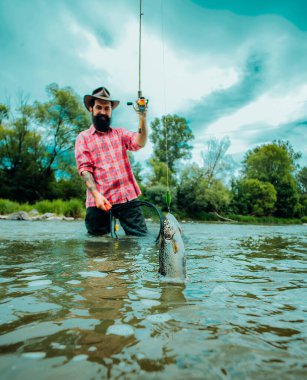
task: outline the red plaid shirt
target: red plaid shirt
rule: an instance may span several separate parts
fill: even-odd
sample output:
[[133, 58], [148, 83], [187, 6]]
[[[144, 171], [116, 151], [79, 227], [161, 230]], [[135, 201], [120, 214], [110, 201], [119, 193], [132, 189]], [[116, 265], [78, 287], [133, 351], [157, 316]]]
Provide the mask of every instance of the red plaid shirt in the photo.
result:
[[[96, 183], [97, 190], [113, 204], [124, 203], [138, 197], [141, 192], [133, 174], [131, 166], [128, 157], [127, 150], [136, 151], [141, 148], [136, 142], [137, 133], [120, 128], [114, 128], [107, 132], [98, 132], [93, 125], [90, 128], [80, 133], [77, 138], [75, 146], [75, 154], [78, 170], [80, 175], [85, 171], [91, 172]], [[87, 189], [86, 207], [96, 207], [94, 198], [91, 192]]]

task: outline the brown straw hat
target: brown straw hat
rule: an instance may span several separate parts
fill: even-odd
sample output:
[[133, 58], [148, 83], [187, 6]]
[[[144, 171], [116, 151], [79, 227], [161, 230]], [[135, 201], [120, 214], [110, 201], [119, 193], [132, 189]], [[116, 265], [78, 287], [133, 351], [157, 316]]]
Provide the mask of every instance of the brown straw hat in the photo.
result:
[[114, 109], [119, 105], [120, 101], [112, 99], [111, 98], [109, 91], [104, 87], [99, 87], [92, 92], [92, 95], [85, 95], [84, 98], [84, 103], [87, 109], [89, 110], [89, 107], [92, 107], [91, 101], [94, 99], [98, 99], [108, 101], [110, 101], [112, 106], [112, 109]]

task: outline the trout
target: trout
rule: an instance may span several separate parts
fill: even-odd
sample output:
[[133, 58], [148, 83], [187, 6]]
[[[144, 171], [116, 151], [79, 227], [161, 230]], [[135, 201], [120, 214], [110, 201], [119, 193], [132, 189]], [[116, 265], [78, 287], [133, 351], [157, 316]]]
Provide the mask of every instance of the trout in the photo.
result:
[[163, 227], [161, 231], [159, 247], [159, 272], [161, 275], [173, 278], [185, 279], [186, 275], [186, 256], [184, 244], [182, 238], [182, 231], [180, 226], [178, 222], [174, 216], [170, 213], [168, 213], [163, 220]]

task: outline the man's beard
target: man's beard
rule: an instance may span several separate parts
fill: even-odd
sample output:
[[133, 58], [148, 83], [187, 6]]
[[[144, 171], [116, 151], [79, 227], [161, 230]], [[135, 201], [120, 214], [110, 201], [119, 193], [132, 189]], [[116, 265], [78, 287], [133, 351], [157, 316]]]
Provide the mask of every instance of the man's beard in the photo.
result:
[[95, 115], [97, 116], [92, 115], [92, 120], [93, 124], [98, 131], [102, 132], [106, 132], [110, 130], [111, 119], [109, 116], [105, 115]]

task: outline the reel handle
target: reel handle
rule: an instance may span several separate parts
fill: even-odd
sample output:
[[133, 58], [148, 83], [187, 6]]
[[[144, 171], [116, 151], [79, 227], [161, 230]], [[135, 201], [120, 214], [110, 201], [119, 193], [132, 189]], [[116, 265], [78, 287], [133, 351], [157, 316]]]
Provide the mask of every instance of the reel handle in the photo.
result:
[[138, 108], [135, 107], [133, 102], [127, 102], [127, 106], [133, 106], [133, 107], [137, 112], [144, 113], [146, 111], [147, 105], [149, 101], [149, 100], [144, 97], [140, 97], [136, 102]]

